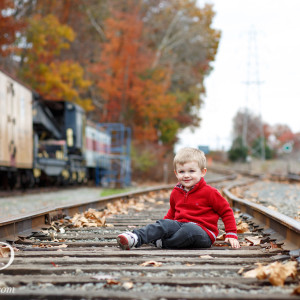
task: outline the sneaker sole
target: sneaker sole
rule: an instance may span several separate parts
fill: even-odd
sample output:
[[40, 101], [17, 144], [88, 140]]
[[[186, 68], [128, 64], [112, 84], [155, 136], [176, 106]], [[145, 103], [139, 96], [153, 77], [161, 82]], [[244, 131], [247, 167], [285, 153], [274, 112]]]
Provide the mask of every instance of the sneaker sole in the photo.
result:
[[118, 236], [117, 238], [117, 242], [119, 247], [124, 250], [130, 250], [129, 244], [127, 238], [123, 236]]

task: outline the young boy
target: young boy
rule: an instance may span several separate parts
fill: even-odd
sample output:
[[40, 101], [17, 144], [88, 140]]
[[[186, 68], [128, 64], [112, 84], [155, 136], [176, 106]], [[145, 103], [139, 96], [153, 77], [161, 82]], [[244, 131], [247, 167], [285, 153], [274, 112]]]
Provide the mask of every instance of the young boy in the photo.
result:
[[128, 250], [134, 247], [139, 247], [143, 244], [154, 243], [156, 247], [163, 248], [209, 248], [214, 242], [218, 234], [218, 229], [217, 224], [220, 216], [224, 224], [226, 233], [225, 242], [229, 242], [232, 248], [241, 248], [237, 239], [237, 233], [236, 224], [233, 212], [225, 198], [214, 188], [206, 184], [204, 177], [206, 173], [206, 159], [204, 153], [198, 149], [190, 148], [182, 148], [176, 155], [174, 159], [174, 171], [178, 181], [170, 196], [170, 208], [164, 218], [142, 228], [120, 234], [117, 238], [118, 245], [124, 250]]

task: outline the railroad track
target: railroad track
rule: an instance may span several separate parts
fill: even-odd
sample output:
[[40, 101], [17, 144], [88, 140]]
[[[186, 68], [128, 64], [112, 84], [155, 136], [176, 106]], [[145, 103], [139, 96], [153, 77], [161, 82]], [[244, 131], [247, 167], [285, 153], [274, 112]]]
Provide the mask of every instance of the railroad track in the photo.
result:
[[[119, 233], [156, 221], [164, 216], [168, 208], [168, 192], [172, 186], [159, 187], [155, 189], [109, 197], [101, 201], [69, 207], [56, 208], [50, 212], [41, 212], [33, 216], [24, 216], [18, 220], [8, 220], [0, 225], [0, 240], [10, 240], [19, 251], [15, 252], [15, 259], [9, 267], [0, 271], [0, 298], [7, 299], [209, 299], [299, 299], [298, 295], [290, 295], [299, 284], [297, 269], [299, 257], [299, 244], [300, 228], [298, 222], [293, 223], [289, 218], [282, 219], [282, 215], [275, 215], [252, 203], [245, 203], [230, 193], [229, 180], [236, 176], [223, 176], [213, 185], [224, 188], [224, 194], [236, 212], [235, 216], [240, 230], [239, 238], [242, 249], [232, 249], [220, 238], [211, 248], [194, 250], [174, 250], [158, 249], [149, 245], [127, 251], [118, 249], [115, 238]], [[60, 221], [60, 217], [84, 211], [91, 207], [101, 211], [113, 200], [118, 204], [110, 210], [122, 210], [125, 202], [132, 202], [127, 214], [113, 214], [106, 218], [106, 227], [73, 227], [67, 217]], [[272, 274], [263, 279], [245, 277], [247, 271], [255, 269], [257, 262], [270, 269], [273, 263], [279, 268], [288, 264], [295, 266], [294, 276], [285, 277], [283, 286], [273, 286], [270, 282]], [[231, 185], [244, 184], [248, 181], [243, 178], [234, 180]], [[6, 263], [8, 259], [2, 258], [0, 262]], [[275, 274], [275, 281], [280, 277]], [[138, 199], [144, 206], [139, 205]], [[220, 222], [221, 234], [223, 229]]]

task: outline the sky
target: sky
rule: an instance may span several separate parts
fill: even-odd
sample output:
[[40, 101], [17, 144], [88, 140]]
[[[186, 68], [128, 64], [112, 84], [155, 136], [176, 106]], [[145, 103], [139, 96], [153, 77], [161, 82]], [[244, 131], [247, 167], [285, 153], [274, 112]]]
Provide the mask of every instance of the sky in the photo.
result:
[[198, 0], [199, 7], [206, 3], [214, 4], [215, 15], [212, 28], [221, 30], [222, 34], [216, 59], [212, 64], [214, 69], [205, 80], [206, 94], [204, 98], [204, 103], [200, 110], [199, 114], [202, 120], [199, 127], [193, 132], [189, 129], [183, 130], [179, 135], [179, 141], [175, 148], [179, 148], [187, 146], [194, 147], [201, 145], [207, 145], [212, 150], [228, 150], [232, 142], [233, 119], [238, 111], [244, 111], [246, 107], [255, 114], [260, 115], [263, 121], [269, 125], [282, 124], [288, 125], [294, 133], [300, 132], [300, 16], [300, 0]]

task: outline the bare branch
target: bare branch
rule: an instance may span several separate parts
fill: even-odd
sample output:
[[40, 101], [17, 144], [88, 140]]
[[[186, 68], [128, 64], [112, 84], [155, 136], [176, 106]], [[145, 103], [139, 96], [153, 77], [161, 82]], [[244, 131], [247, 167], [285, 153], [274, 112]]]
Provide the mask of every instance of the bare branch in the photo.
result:
[[102, 28], [101, 27], [96, 21], [89, 10], [89, 9], [86, 10], [87, 16], [89, 17], [89, 21], [90, 20], [92, 25], [99, 34], [101, 38], [101, 39], [103, 42], [106, 38], [105, 34]]
[[168, 40], [171, 33], [176, 22], [179, 17], [180, 12], [178, 11], [176, 15], [174, 17], [169, 25], [163, 38], [159, 46], [158, 47], [155, 57], [155, 59], [152, 65], [152, 68], [155, 68], [157, 65], [163, 51], [163, 48], [168, 44]]

